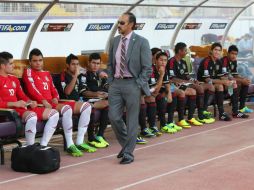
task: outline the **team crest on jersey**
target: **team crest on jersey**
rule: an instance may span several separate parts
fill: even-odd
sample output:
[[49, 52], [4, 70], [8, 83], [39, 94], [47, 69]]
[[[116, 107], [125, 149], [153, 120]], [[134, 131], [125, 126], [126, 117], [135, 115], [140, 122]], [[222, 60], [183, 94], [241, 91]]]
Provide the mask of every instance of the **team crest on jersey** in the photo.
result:
[[33, 78], [32, 77], [28, 77], [28, 79], [30, 82], [34, 82]]
[[61, 82], [62, 87], [65, 88], [66, 84], [65, 82]]
[[218, 65], [216, 65], [216, 70], [219, 70], [220, 66]]
[[86, 77], [82, 76], [81, 77], [81, 81], [82, 83], [86, 83]]
[[174, 76], [174, 71], [172, 70], [170, 70], [170, 75], [173, 76]]
[[226, 73], [227, 71], [226, 67], [223, 67], [222, 70], [223, 73]]
[[233, 69], [234, 71], [235, 67], [232, 63], [231, 68], [232, 71]]
[[208, 70], [205, 70], [204, 73], [205, 76], [209, 75], [209, 74]]
[[49, 81], [49, 79], [46, 75], [45, 78], [48, 83]]
[[16, 88], [16, 84], [13, 80], [12, 83], [13, 88]]

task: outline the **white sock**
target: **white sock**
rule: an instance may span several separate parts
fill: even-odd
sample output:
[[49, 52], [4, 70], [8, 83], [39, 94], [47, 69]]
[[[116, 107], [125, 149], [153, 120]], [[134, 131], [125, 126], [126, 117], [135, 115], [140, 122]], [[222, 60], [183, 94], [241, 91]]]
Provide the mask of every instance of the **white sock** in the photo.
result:
[[49, 115], [49, 117], [44, 128], [44, 130], [43, 135], [41, 139], [41, 143], [39, 143], [43, 146], [47, 146], [47, 145], [49, 141], [53, 135], [56, 129], [56, 127], [58, 123], [59, 118], [59, 114], [56, 110], [52, 109]]
[[80, 116], [78, 126], [78, 131], [76, 143], [78, 145], [82, 144], [84, 141], [84, 135], [85, 135], [87, 131], [88, 125], [90, 121], [91, 109], [92, 111], [91, 105], [89, 103], [85, 102], [82, 106], [80, 110]]
[[73, 140], [72, 139], [72, 127], [73, 129], [72, 113], [73, 113], [71, 107], [67, 105], [66, 105], [62, 108], [61, 112], [62, 116], [62, 124], [64, 131], [65, 136], [67, 145], [67, 148], [74, 144]]
[[25, 125], [25, 136], [27, 144], [27, 145], [31, 145], [34, 144], [35, 140], [36, 131], [37, 117], [35, 113], [32, 113], [28, 115], [25, 119], [26, 124]]

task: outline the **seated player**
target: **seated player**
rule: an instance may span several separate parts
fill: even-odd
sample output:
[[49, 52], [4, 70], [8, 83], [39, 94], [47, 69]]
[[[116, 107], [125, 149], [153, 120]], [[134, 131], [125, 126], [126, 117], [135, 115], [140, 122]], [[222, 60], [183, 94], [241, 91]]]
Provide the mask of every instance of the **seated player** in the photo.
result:
[[31, 145], [35, 143], [36, 128], [37, 120], [42, 120], [46, 121], [42, 138], [40, 144], [42, 146], [46, 146], [54, 133], [59, 119], [59, 115], [57, 111], [53, 109], [41, 107], [37, 107], [37, 102], [29, 99], [24, 93], [19, 82], [18, 78], [12, 75], [14, 68], [13, 57], [10, 53], [6, 52], [0, 52], [0, 87], [1, 91], [0, 96], [0, 108], [10, 108], [15, 110], [22, 119], [25, 124], [25, 136], [27, 145]]
[[[73, 156], [78, 157], [83, 155], [82, 151], [93, 152], [97, 150], [84, 142], [84, 136], [87, 130], [88, 125], [90, 120], [91, 109], [91, 105], [86, 102], [77, 102], [73, 101], [65, 102], [60, 103], [58, 93], [53, 83], [52, 78], [49, 71], [43, 71], [43, 55], [39, 49], [34, 49], [29, 53], [29, 58], [30, 68], [25, 69], [23, 75], [23, 80], [28, 94], [31, 99], [35, 100], [39, 103], [43, 104], [47, 108], [54, 108], [61, 114], [62, 118], [62, 124], [66, 140], [67, 150], [68, 153]], [[78, 125], [78, 131], [77, 135], [76, 146], [72, 139], [72, 132], [73, 124], [72, 117], [73, 113], [76, 114], [80, 114]], [[79, 76], [76, 74], [71, 77], [77, 78]]]
[[87, 89], [82, 92], [81, 95], [87, 100], [96, 98], [100, 101], [95, 101], [93, 107], [98, 110], [100, 110], [100, 123], [98, 131], [96, 135], [94, 134], [95, 130], [93, 121], [90, 122], [88, 132], [88, 142], [89, 144], [99, 148], [109, 146], [109, 143], [105, 140], [104, 133], [105, 130], [109, 121], [108, 118], [108, 102], [107, 97], [108, 99], [107, 86], [108, 86], [106, 82], [107, 78], [107, 75], [104, 75], [103, 78], [99, 75], [99, 71], [101, 64], [101, 58], [99, 54], [97, 53], [92, 53], [89, 57], [88, 70], [86, 74], [86, 81]]
[[[78, 57], [72, 54], [70, 54], [66, 59], [66, 71], [62, 72], [61, 75], [61, 84], [65, 95], [66, 95], [67, 99], [78, 101], [82, 101], [83, 103], [83, 94], [86, 92], [87, 88], [87, 81], [86, 72], [85, 74], [80, 72], [81, 66], [80, 68]], [[97, 141], [94, 136], [93, 131], [94, 129], [93, 124], [93, 120], [90, 120], [90, 122], [88, 128], [88, 140], [89, 142], [94, 141], [92, 145], [96, 147], [97, 148], [102, 148], [108, 146], [108, 143], [104, 142]], [[102, 109], [106, 106], [107, 108], [107, 104], [103, 102], [95, 102], [94, 104], [94, 108], [98, 109]], [[73, 77], [76, 76], [77, 74], [77, 77]]]
[[[196, 120], [193, 116], [195, 111], [196, 105], [196, 90], [188, 86], [188, 83], [186, 83], [181, 80], [177, 77], [177, 72], [179, 72], [184, 73], [186, 68], [184, 64], [181, 64], [181, 62], [183, 62], [182, 58], [184, 57], [182, 53], [180, 52], [180, 48], [177, 46], [176, 45], [175, 52], [175, 56], [169, 59], [167, 66], [167, 69], [173, 83], [177, 85], [175, 86], [179, 86], [179, 89], [183, 90], [187, 99], [188, 113], [188, 119], [187, 121], [182, 118], [182, 119], [177, 122], [177, 126], [178, 125], [184, 128], [190, 128], [192, 124], [193, 125], [198, 126], [204, 125], [202, 123]], [[178, 100], [183, 101], [185, 101], [186, 100], [182, 100], [178, 99]], [[184, 110], [185, 108], [186, 107], [181, 108]], [[183, 104], [179, 102], [177, 102], [180, 104]]]
[[215, 87], [215, 97], [219, 113], [219, 119], [225, 121], [230, 121], [231, 117], [224, 111], [223, 100], [224, 102], [224, 90], [230, 87], [233, 88], [233, 92], [231, 96], [232, 110], [232, 116], [238, 118], [246, 118], [249, 116], [245, 114], [238, 111], [238, 99], [237, 84], [233, 81], [228, 80], [227, 78], [223, 78], [224, 74], [223, 72], [222, 74], [222, 65], [220, 59], [222, 48], [222, 47], [220, 43], [213, 43], [211, 47], [211, 55], [203, 59], [200, 64], [198, 69], [197, 78], [198, 80], [209, 84], [213, 84]]
[[[159, 52], [156, 56], [156, 62], [155, 60], [156, 65], [153, 65], [153, 73], [150, 80], [149, 81], [151, 87], [152, 95], [157, 97], [156, 98], [157, 110], [162, 132], [169, 133], [174, 133], [183, 129], [180, 127], [173, 123], [173, 116], [175, 108], [176, 107], [171, 107], [175, 105], [176, 104], [172, 104], [174, 93], [171, 92], [171, 86], [169, 78], [169, 76], [166, 69], [165, 69], [167, 64], [168, 58], [167, 54], [164, 52]], [[166, 122], [165, 113], [170, 109], [167, 109], [167, 106], [171, 106], [170, 112], [168, 112], [168, 123]]]
[[[160, 70], [160, 66], [165, 67], [165, 63], [168, 59], [168, 55], [158, 48], [152, 48], [151, 50], [153, 55], [152, 59], [152, 63], [153, 71], [151, 78], [149, 81], [149, 83], [153, 92], [153, 96], [157, 96], [156, 100], [154, 104], [156, 107], [158, 102], [158, 114], [161, 119], [161, 124], [165, 123], [165, 111], [168, 113], [168, 120], [167, 125], [162, 126], [162, 131], [168, 133], [174, 133], [178, 131], [182, 130], [182, 127], [177, 126], [173, 120], [175, 110], [177, 106], [179, 120], [182, 120], [184, 116], [184, 107], [185, 103], [184, 102], [185, 96], [184, 91], [177, 88], [171, 83], [170, 85], [168, 84], [170, 76], [167, 69]], [[148, 115], [148, 119], [149, 123], [155, 122], [156, 113], [156, 109], [154, 109], [155, 112], [151, 112]], [[147, 128], [144, 130], [142, 132], [143, 135], [149, 135], [149, 128]], [[163, 71], [164, 75], [160, 75], [159, 70]], [[148, 104], [151, 108], [147, 111], [153, 110], [151, 105], [152, 104]], [[163, 80], [161, 85], [159, 79]], [[179, 103], [177, 105], [177, 98]], [[166, 109], [165, 108], [165, 104], [167, 104]], [[149, 126], [153, 126], [151, 123]], [[162, 85], [162, 90], [161, 88]]]
[[[211, 113], [207, 111], [207, 108], [213, 99], [213, 95], [215, 90], [213, 85], [212, 84], [202, 83], [191, 77], [188, 71], [188, 70], [186, 62], [182, 59], [186, 56], [187, 50], [187, 45], [184, 43], [180, 42], [175, 45], [175, 56], [171, 58], [169, 62], [170, 64], [170, 68], [172, 68], [172, 72], [174, 73], [173, 81], [177, 83], [182, 85], [186, 85], [187, 88], [185, 92], [188, 93], [188, 89], [191, 88], [196, 90], [196, 100], [195, 99], [191, 100], [191, 96], [188, 97], [190, 101], [194, 101], [195, 104], [195, 100], [198, 111], [198, 122], [205, 123], [211, 123], [215, 122], [215, 118], [211, 118]], [[188, 119], [188, 123], [195, 125], [199, 125], [191, 115]], [[189, 105], [192, 109], [191, 104], [189, 101]], [[208, 101], [206, 100], [210, 100], [210, 102]]]
[[221, 60], [222, 64], [223, 64], [222, 68], [222, 72], [227, 73], [229, 78], [235, 80], [237, 83], [237, 85], [240, 90], [239, 98], [240, 106], [239, 105], [240, 112], [245, 113], [251, 113], [254, 111], [246, 106], [245, 107], [246, 98], [251, 81], [247, 78], [240, 76], [238, 72], [237, 71], [237, 60], [238, 50], [237, 46], [233, 45], [232, 45], [228, 48], [228, 52], [226, 57], [225, 55]]

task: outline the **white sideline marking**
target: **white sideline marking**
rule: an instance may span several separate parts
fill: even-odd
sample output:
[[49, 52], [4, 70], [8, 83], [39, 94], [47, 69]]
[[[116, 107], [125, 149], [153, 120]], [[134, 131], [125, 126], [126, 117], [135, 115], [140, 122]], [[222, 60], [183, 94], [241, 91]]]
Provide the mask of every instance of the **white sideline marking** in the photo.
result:
[[[237, 125], [239, 124], [248, 122], [254, 120], [254, 119], [250, 119], [242, 121], [235, 123], [229, 124], [222, 127], [217, 128], [204, 131], [197, 133], [192, 134], [169, 140], [154, 144], [150, 145], [146, 145], [145, 147], [142, 147], [135, 149], [135, 151], [145, 149], [163, 144], [171, 142], [173, 142], [177, 141], [191, 137], [196, 136], [218, 130], [230, 127], [231, 126]], [[112, 154], [107, 156], [106, 156], [89, 160], [81, 162], [75, 164], [67, 165], [59, 168], [61, 169], [59, 170], [69, 168], [96, 161], [112, 157], [116, 156], [118, 154]], [[32, 174], [28, 175], [20, 177], [7, 180], [3, 181], [0, 181], [0, 185], [3, 184], [5, 184], [10, 182], [17, 181], [31, 177], [38, 175], [39, 174]]]
[[17, 181], [31, 177], [39, 175], [37, 174], [31, 174], [29, 175], [24, 176], [15, 178], [8, 180], [7, 180], [0, 182], [0, 185], [3, 184], [11, 182]]
[[229, 156], [240, 152], [249, 149], [254, 148], [254, 144], [240, 149], [238, 149], [234, 151], [229, 152], [219, 156], [213, 157], [209, 159], [189, 165], [173, 170], [170, 171], [162, 174], [147, 178], [128, 185], [117, 188], [114, 190], [121, 190], [129, 188], [143, 183], [157, 179], [162, 177], [176, 173], [181, 171], [187, 169], [204, 164], [205, 164], [212, 161]]

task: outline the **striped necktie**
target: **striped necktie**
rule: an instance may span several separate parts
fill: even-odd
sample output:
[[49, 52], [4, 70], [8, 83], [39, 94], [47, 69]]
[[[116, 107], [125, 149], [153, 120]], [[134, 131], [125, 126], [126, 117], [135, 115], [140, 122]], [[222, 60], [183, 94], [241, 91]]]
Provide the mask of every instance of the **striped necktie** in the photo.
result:
[[121, 52], [120, 67], [120, 73], [119, 77], [122, 78], [124, 77], [124, 72], [126, 64], [126, 42], [127, 38], [123, 37], [122, 37]]

